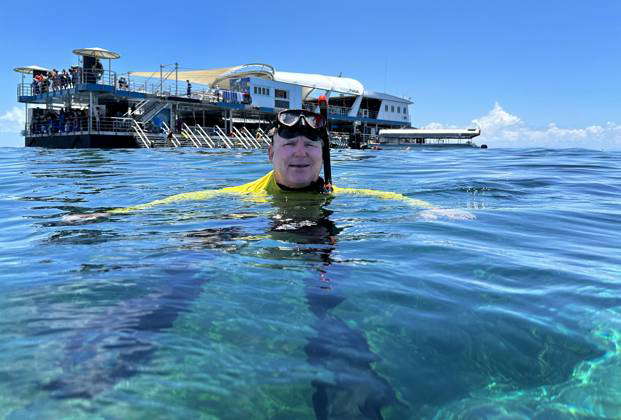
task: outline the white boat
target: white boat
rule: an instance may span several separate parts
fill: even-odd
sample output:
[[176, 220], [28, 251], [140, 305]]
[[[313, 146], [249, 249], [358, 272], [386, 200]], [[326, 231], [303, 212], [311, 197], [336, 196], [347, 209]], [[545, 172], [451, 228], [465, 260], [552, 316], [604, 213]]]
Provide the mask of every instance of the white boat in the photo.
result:
[[479, 136], [481, 132], [479, 128], [458, 129], [426, 129], [405, 128], [401, 129], [384, 129], [380, 130], [377, 144], [381, 147], [407, 147], [411, 146], [422, 147], [479, 147], [471, 140], [475, 137]]

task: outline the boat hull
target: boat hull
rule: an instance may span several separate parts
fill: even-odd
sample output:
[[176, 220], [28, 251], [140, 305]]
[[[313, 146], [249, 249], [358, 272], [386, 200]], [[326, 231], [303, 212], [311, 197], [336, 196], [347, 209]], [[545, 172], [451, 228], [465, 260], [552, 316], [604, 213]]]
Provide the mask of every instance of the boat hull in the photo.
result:
[[77, 135], [61, 135], [39, 136], [25, 137], [25, 147], [61, 148], [67, 149], [74, 148], [137, 148], [135, 137], [127, 135], [113, 135], [91, 134], [79, 134]]

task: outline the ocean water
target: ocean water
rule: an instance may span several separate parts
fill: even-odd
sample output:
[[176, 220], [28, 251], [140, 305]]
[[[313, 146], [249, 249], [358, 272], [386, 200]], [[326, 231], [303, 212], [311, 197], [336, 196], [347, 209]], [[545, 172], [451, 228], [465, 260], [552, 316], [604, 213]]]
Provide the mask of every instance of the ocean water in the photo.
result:
[[264, 151], [162, 150], [58, 150], [3, 148], [0, 175], [0, 418], [44, 418], [364, 419], [580, 419], [621, 418], [621, 153], [583, 150], [503, 149], [333, 151], [335, 185], [396, 191], [443, 207], [470, 211], [476, 220], [428, 220], [402, 202], [342, 196], [332, 199], [251, 200], [235, 198], [180, 202], [79, 224], [64, 222], [63, 216], [144, 203], [176, 193], [236, 185], [256, 179], [270, 169]]

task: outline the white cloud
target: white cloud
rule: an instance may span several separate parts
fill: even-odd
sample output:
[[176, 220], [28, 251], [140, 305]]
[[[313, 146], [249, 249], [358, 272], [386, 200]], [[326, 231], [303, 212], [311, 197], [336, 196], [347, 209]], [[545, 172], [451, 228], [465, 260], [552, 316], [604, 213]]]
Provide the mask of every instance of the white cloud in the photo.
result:
[[0, 133], [20, 133], [24, 129], [25, 119], [25, 114], [24, 109], [15, 106], [11, 109], [0, 116]]
[[[594, 125], [582, 128], [565, 128], [559, 127], [553, 122], [542, 128], [531, 127], [519, 117], [504, 110], [497, 102], [487, 114], [472, 120], [473, 125], [481, 128], [481, 136], [475, 139], [476, 143], [497, 147], [534, 147], [567, 148], [612, 149], [621, 149], [621, 125], [610, 121], [604, 125]], [[449, 126], [438, 123], [431, 123], [423, 128], [455, 128], [455, 126]]]

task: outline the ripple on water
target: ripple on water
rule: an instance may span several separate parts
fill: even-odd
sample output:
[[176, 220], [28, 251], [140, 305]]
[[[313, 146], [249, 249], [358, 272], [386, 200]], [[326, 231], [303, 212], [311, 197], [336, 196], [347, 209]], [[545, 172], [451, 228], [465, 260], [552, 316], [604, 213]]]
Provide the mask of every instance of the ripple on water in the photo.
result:
[[183, 202], [75, 225], [62, 220], [62, 216], [144, 203], [173, 194], [240, 184], [257, 178], [269, 170], [264, 151], [168, 150], [58, 150], [5, 148], [0, 173], [0, 264], [0, 304], [3, 310], [0, 326], [0, 417], [112, 417], [314, 418], [317, 412], [335, 417], [440, 418], [518, 417], [523, 418], [613, 418], [621, 411], [620, 298], [619, 157], [617, 152], [533, 149], [333, 151], [335, 184], [395, 191], [444, 207], [466, 209], [476, 215], [475, 221], [423, 220], [404, 203], [338, 196], [329, 203], [306, 204], [308, 212], [297, 216], [293, 204], [224, 198], [207, 202]]

